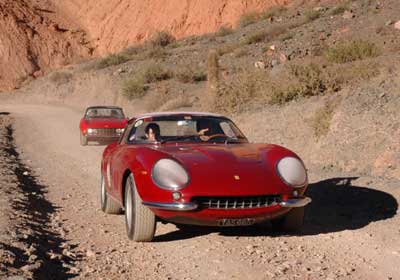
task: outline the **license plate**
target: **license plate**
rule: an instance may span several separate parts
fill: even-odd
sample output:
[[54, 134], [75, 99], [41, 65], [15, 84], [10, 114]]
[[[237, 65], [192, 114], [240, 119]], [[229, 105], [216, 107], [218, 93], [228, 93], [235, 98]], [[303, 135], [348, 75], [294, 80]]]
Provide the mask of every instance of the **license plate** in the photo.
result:
[[224, 219], [218, 220], [218, 225], [223, 227], [236, 226], [247, 226], [252, 225], [255, 223], [255, 219], [251, 218], [245, 218], [243, 219]]

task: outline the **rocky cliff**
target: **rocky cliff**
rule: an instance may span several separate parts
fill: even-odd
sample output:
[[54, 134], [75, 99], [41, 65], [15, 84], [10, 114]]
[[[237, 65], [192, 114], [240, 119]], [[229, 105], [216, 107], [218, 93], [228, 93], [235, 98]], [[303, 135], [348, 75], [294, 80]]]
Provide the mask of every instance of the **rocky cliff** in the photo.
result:
[[216, 31], [221, 25], [234, 26], [240, 16], [245, 13], [252, 11], [259, 11], [278, 4], [287, 4], [288, 0], [167, 0], [66, 0], [62, 1], [52, 0], [0, 0], [0, 91], [14, 88], [22, 81], [28, 77], [37, 77], [51, 69], [76, 62], [93, 54], [100, 55], [118, 51], [128, 46], [145, 40], [157, 31], [167, 31], [179, 38], [190, 35], [197, 35]]
[[21, 0], [0, 0], [0, 90], [5, 90], [14, 88], [19, 82], [25, 79], [29, 76], [38, 76], [50, 68], [57, 67], [74, 62], [91, 54], [91, 49], [87, 46], [84, 33], [78, 29], [74, 29], [61, 18], [58, 14], [54, 12], [55, 7], [50, 2], [44, 1], [37, 2]]

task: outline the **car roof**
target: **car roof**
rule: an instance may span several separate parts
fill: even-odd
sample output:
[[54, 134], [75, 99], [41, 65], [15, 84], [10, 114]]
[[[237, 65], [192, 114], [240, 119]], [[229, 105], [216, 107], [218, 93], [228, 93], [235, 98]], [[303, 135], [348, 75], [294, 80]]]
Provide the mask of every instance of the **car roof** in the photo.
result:
[[215, 117], [220, 117], [227, 118], [224, 116], [219, 114], [204, 112], [197, 112], [184, 111], [180, 112], [157, 112], [145, 113], [132, 117], [132, 119], [150, 118], [153, 117], [172, 116], [177, 116], [181, 115], [194, 116]]
[[117, 106], [89, 106], [91, 107], [87, 107], [86, 110], [93, 109], [121, 109], [122, 111], [122, 108]]

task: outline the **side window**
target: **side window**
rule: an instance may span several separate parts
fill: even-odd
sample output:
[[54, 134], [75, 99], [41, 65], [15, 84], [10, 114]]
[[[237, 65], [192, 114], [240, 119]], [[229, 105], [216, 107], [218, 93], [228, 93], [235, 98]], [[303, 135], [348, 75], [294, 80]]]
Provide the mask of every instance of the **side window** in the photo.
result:
[[220, 125], [225, 135], [227, 135], [227, 136], [232, 138], [236, 138], [236, 135], [229, 123], [225, 122], [221, 122]]
[[128, 135], [132, 134], [131, 133], [132, 128], [135, 129], [134, 124], [136, 122], [131, 122], [133, 123], [128, 123], [126, 127], [125, 128], [124, 133], [120, 139], [120, 144], [124, 144], [129, 143], [129, 139]]

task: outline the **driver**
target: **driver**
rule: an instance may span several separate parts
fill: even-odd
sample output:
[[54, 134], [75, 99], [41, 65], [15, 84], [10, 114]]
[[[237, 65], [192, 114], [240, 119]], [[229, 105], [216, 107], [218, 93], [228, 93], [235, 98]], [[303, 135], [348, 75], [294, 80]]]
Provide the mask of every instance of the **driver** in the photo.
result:
[[158, 124], [154, 123], [151, 123], [146, 126], [145, 131], [146, 140], [155, 142], [156, 141], [160, 141], [160, 128]]

